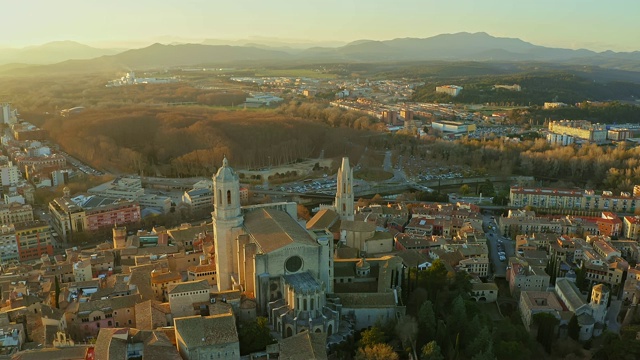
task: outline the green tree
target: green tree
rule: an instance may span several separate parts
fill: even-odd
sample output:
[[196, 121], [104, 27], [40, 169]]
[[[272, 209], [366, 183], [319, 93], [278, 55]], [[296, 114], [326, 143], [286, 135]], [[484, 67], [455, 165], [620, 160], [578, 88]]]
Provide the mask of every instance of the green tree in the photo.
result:
[[581, 291], [585, 291], [588, 289], [589, 283], [586, 276], [586, 271], [584, 265], [576, 269], [576, 285]]
[[421, 355], [420, 360], [443, 360], [445, 359], [439, 346], [436, 341], [431, 341], [423, 346], [421, 350]]
[[537, 336], [536, 339], [541, 343], [547, 352], [547, 353], [551, 353], [551, 349], [553, 342], [555, 338], [555, 328], [559, 321], [556, 317], [548, 313], [539, 313], [534, 315], [533, 316], [534, 323], [538, 326]]
[[420, 337], [426, 341], [430, 341], [435, 339], [435, 333], [437, 324], [436, 320], [437, 320], [434, 312], [433, 303], [428, 300], [421, 305], [418, 314], [419, 326], [422, 336]]
[[493, 184], [490, 180], [486, 179], [484, 183], [482, 183], [479, 187], [479, 193], [482, 193], [483, 197], [492, 197], [496, 195], [495, 189]]
[[468, 195], [471, 191], [471, 188], [466, 184], [465, 184], [460, 187], [458, 192], [462, 195], [464, 196]]
[[55, 279], [54, 288], [54, 305], [58, 310], [60, 307], [59, 300], [60, 294], [60, 290], [61, 292], [58, 276], [55, 276], [54, 279]]
[[470, 343], [466, 350], [467, 354], [470, 356], [484, 352], [487, 352], [492, 343], [492, 337], [489, 329], [485, 326], [473, 339]]
[[399, 358], [398, 353], [394, 352], [392, 347], [387, 344], [377, 344], [372, 346], [368, 346], [364, 348], [359, 348], [355, 356], [355, 360], [398, 360]]
[[240, 343], [240, 350], [242, 355], [246, 355], [258, 351], [264, 350], [266, 346], [275, 343], [276, 341], [271, 335], [268, 326], [268, 319], [264, 317], [258, 317], [256, 320], [248, 322], [241, 323], [239, 327], [238, 335]]
[[379, 344], [385, 343], [385, 335], [383, 331], [378, 326], [374, 326], [369, 329], [361, 331], [361, 337], [358, 343], [358, 347], [363, 348], [374, 345]]
[[577, 341], [579, 341], [580, 327], [579, 323], [578, 322], [577, 316], [574, 314], [570, 320], [569, 324], [568, 325], [568, 336]]
[[467, 320], [466, 308], [463, 297], [458, 295], [453, 301], [451, 308], [451, 312], [447, 320], [447, 326], [449, 330], [449, 336], [452, 338], [459, 336], [464, 330]]
[[409, 315], [405, 315], [400, 319], [396, 325], [396, 334], [406, 348], [410, 348], [411, 351], [415, 358], [417, 358], [416, 348], [416, 342], [418, 331], [418, 324], [416, 320], [413, 316]]
[[443, 262], [437, 258], [427, 270], [420, 271], [418, 274], [418, 282], [420, 286], [426, 289], [430, 300], [435, 303], [438, 293], [447, 288], [448, 282], [448, 271]]

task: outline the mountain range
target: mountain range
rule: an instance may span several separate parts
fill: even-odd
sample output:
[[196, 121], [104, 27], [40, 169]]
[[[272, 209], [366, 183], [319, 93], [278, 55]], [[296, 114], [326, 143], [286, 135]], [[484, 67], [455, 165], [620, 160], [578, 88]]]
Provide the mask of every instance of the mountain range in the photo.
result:
[[72, 59], [90, 59], [106, 55], [112, 55], [122, 51], [122, 49], [98, 48], [93, 47], [73, 41], [56, 41], [37, 46], [32, 46], [21, 48], [6, 48], [0, 49], [0, 64], [18, 63], [25, 64], [50, 64]]
[[[356, 62], [394, 62], [442, 60], [447, 61], [495, 61], [510, 62], [527, 61], [596, 66], [621, 70], [640, 71], [640, 51], [619, 53], [611, 51], [599, 52], [583, 49], [577, 50], [539, 46], [514, 38], [502, 38], [483, 33], [459, 33], [455, 34], [443, 34], [427, 38], [401, 38], [383, 41], [369, 40], [359, 40], [340, 46], [317, 46], [304, 48], [304, 44], [281, 42], [271, 40], [260, 43], [247, 41], [259, 41], [260, 38], [232, 42], [210, 39], [198, 44], [187, 44], [177, 43], [166, 45], [157, 43], [143, 48], [120, 51], [116, 49], [100, 49], [69, 41], [50, 43], [41, 46], [0, 51], [0, 73], [7, 74], [38, 74], [52, 72], [87, 72], [135, 70], [181, 66], [236, 66], [261, 63], [276, 64], [291, 63]], [[30, 66], [16, 64], [42, 64], [48, 61], [48, 65]]]

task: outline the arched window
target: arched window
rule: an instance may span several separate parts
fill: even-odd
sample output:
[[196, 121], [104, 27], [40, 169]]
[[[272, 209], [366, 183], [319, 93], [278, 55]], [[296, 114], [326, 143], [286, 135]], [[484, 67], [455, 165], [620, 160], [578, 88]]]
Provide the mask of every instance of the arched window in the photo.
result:
[[220, 189], [218, 192], [218, 204], [221, 205], [222, 203], [222, 193]]
[[227, 192], [227, 204], [230, 205], [231, 205], [231, 192], [229, 189]]
[[112, 321], [108, 321], [108, 326], [112, 326]]
[[344, 202], [342, 205], [342, 211], [345, 212], [346, 212], [346, 205]]
[[313, 297], [310, 301], [310, 310], [314, 310], [314, 300]]
[[303, 299], [303, 310], [306, 311], [307, 311], [307, 299], [305, 299], [307, 298]]

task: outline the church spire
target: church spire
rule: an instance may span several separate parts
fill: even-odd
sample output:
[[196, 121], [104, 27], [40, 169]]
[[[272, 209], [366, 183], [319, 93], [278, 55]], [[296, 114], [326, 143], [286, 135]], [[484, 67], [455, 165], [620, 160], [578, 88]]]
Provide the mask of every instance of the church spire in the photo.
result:
[[353, 220], [354, 216], [354, 205], [353, 182], [353, 170], [350, 166], [348, 157], [342, 157], [342, 163], [337, 175], [337, 188], [334, 206], [336, 211], [342, 220]]

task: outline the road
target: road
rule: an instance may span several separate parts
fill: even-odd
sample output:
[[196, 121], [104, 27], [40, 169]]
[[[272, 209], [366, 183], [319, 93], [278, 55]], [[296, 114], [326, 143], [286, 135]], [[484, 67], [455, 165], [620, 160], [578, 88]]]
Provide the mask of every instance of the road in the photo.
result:
[[617, 333], [619, 333], [621, 326], [617, 319], [622, 305], [622, 300], [611, 300], [610, 305], [605, 318], [605, 322], [608, 330]]
[[[494, 266], [493, 267], [493, 273], [495, 277], [506, 277], [506, 268], [508, 264], [508, 258], [515, 255], [515, 243], [509, 239], [502, 236], [496, 231], [496, 225], [495, 220], [492, 219], [492, 215], [488, 214], [483, 214], [483, 228], [487, 236], [489, 249], [490, 260]], [[504, 250], [506, 254], [506, 260], [500, 262], [498, 251], [498, 246], [501, 241], [504, 246]]]

